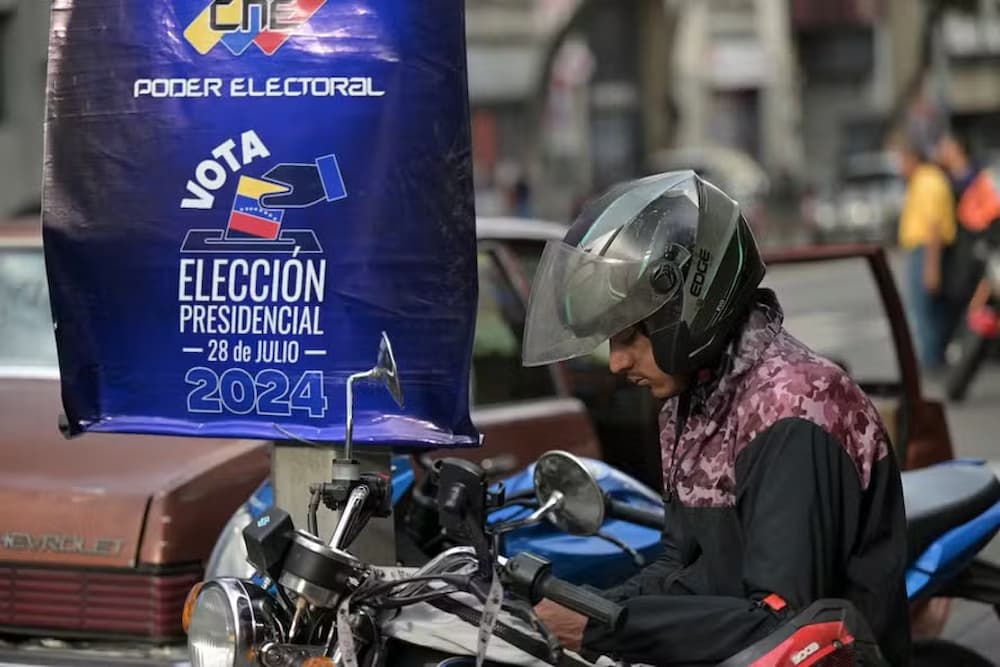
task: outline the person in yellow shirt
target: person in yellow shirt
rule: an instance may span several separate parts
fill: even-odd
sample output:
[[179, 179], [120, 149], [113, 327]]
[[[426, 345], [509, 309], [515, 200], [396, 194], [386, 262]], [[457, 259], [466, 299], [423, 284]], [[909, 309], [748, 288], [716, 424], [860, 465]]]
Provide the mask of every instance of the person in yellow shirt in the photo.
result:
[[916, 330], [921, 363], [926, 370], [938, 370], [943, 366], [945, 349], [947, 345], [953, 306], [942, 290], [945, 254], [956, 238], [955, 205], [951, 185], [945, 173], [927, 159], [920, 147], [909, 137], [897, 137], [893, 145], [901, 174], [907, 183], [906, 194], [899, 224], [898, 243], [907, 254], [906, 279], [911, 318]]

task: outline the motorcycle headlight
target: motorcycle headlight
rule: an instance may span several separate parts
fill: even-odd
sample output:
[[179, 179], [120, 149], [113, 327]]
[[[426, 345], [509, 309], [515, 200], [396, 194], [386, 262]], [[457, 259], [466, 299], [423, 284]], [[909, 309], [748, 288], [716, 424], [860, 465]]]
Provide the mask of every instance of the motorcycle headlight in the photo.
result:
[[287, 625], [284, 612], [264, 590], [252, 584], [234, 579], [208, 581], [201, 589], [195, 601], [188, 632], [188, 643], [192, 667], [250, 667], [255, 664], [257, 648], [268, 641], [284, 642]]
[[206, 580], [226, 578], [250, 579], [254, 574], [255, 570], [247, 561], [247, 553], [242, 531], [252, 522], [252, 517], [246, 505], [242, 505], [233, 515], [223, 529], [214, 547], [206, 567], [205, 576]]

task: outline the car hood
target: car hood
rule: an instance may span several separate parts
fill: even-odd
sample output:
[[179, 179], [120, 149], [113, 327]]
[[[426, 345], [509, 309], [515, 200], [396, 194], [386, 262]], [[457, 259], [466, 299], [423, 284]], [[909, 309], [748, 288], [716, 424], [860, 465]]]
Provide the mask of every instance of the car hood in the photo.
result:
[[204, 560], [227, 517], [266, 475], [269, 466], [267, 442], [101, 434], [89, 433], [69, 441], [58, 432], [57, 417], [62, 410], [58, 380], [0, 380], [0, 562], [116, 567], [155, 566]]

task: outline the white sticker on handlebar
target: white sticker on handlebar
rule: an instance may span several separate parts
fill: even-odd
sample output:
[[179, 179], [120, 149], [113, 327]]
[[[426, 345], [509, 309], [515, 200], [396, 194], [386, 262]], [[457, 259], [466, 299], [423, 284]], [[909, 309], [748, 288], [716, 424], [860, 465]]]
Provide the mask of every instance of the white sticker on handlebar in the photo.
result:
[[340, 651], [342, 663], [343, 667], [359, 667], [353, 633], [350, 620], [349, 608], [353, 596], [349, 596], [342, 601], [337, 610], [336, 617], [338, 647]]
[[501, 609], [503, 598], [503, 590], [499, 578], [494, 570], [489, 591], [484, 606], [479, 629], [477, 659], [476, 663], [477, 667], [483, 667], [486, 657], [490, 640]]

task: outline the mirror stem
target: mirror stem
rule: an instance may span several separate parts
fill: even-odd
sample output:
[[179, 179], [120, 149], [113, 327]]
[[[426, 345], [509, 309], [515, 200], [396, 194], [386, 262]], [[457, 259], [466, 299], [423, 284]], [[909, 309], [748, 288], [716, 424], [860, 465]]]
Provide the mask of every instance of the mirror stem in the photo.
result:
[[347, 395], [347, 412], [346, 425], [345, 448], [345, 461], [352, 461], [353, 417], [353, 385], [355, 381], [367, 379], [379, 376], [379, 370], [376, 368], [363, 372], [354, 374], [348, 377], [346, 393]]
[[527, 520], [534, 521], [539, 521], [552, 511], [560, 506], [564, 498], [563, 492], [558, 491], [554, 491], [544, 505], [529, 516]]
[[526, 526], [536, 524], [545, 517], [560, 506], [563, 500], [564, 496], [560, 491], [554, 491], [546, 502], [529, 516], [522, 519], [498, 526], [493, 532], [497, 534], [505, 533]]

